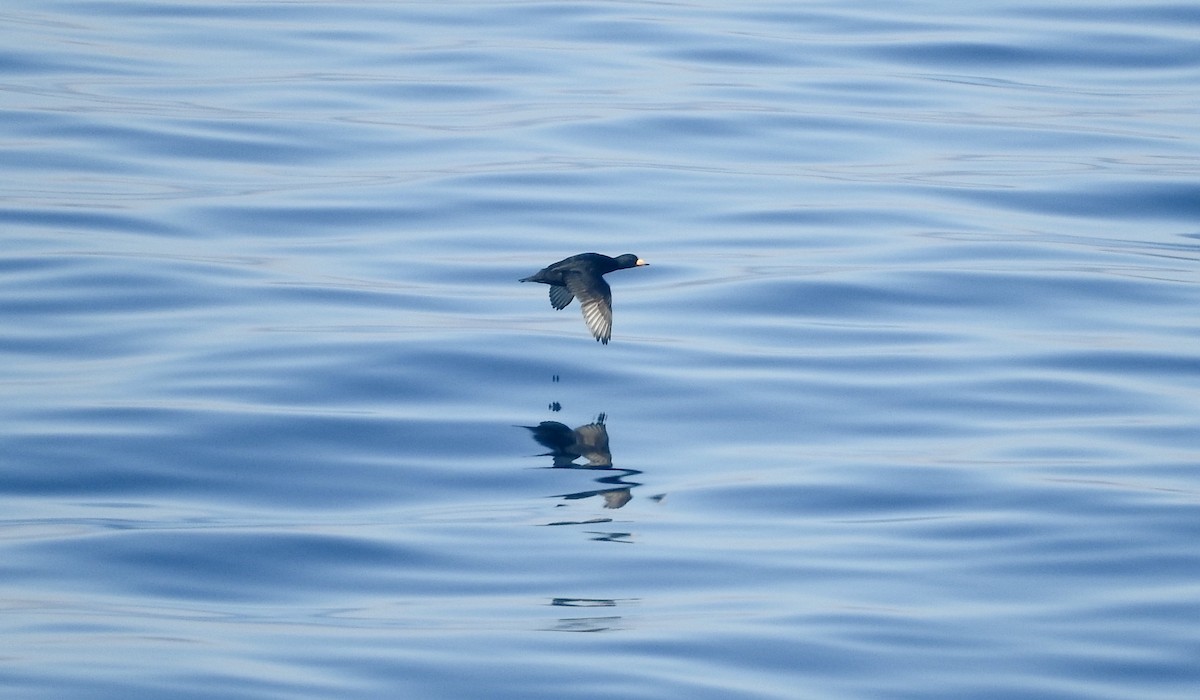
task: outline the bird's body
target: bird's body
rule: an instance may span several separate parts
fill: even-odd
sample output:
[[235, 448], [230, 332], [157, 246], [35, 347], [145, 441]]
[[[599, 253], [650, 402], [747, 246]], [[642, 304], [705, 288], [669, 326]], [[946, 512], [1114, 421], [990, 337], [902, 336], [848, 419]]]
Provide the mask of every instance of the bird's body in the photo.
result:
[[575, 297], [579, 298], [584, 319], [596, 340], [606, 345], [610, 340], [612, 323], [611, 290], [602, 275], [618, 270], [647, 265], [645, 261], [632, 254], [625, 254], [614, 258], [596, 253], [582, 253], [561, 260], [520, 281], [545, 283], [550, 286], [549, 293], [551, 303], [554, 309], [564, 309]]

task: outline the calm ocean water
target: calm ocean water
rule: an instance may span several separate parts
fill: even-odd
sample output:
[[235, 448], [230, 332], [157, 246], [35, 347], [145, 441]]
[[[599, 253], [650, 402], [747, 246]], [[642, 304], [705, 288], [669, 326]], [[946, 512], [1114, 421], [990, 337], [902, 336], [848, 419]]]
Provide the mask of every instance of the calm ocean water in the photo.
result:
[[[16, 2], [0, 10], [0, 203], [0, 696], [16, 698], [650, 698], [1195, 698], [1200, 679], [1200, 9], [1193, 2], [872, 2]], [[613, 343], [593, 343], [576, 306], [552, 311], [543, 286], [516, 283], [549, 262], [582, 251], [638, 254], [652, 265], [613, 273]], [[550, 420], [608, 440], [607, 460], [549, 456], [526, 427]]]

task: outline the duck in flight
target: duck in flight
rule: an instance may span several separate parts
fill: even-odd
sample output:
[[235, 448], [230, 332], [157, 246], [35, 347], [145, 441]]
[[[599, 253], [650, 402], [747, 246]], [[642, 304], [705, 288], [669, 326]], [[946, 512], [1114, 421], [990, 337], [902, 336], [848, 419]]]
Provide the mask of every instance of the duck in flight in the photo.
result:
[[579, 298], [584, 319], [596, 340], [604, 345], [610, 341], [612, 324], [611, 289], [602, 276], [612, 271], [648, 265], [645, 261], [632, 254], [624, 254], [615, 258], [596, 253], [582, 253], [561, 260], [519, 281], [524, 282], [537, 282], [549, 285], [550, 302], [554, 309], [564, 309], [575, 297]]

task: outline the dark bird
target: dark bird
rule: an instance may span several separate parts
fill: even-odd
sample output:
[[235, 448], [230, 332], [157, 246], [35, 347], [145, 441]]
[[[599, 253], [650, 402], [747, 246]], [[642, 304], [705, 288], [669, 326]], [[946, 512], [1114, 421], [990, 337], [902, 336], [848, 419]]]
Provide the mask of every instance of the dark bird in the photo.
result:
[[561, 260], [520, 281], [525, 282], [538, 282], [550, 285], [549, 294], [552, 307], [559, 310], [565, 308], [575, 297], [579, 298], [584, 319], [596, 340], [606, 345], [610, 340], [612, 322], [611, 289], [603, 277], [606, 273], [649, 264], [632, 254], [625, 254], [615, 258], [596, 253], [582, 253]]

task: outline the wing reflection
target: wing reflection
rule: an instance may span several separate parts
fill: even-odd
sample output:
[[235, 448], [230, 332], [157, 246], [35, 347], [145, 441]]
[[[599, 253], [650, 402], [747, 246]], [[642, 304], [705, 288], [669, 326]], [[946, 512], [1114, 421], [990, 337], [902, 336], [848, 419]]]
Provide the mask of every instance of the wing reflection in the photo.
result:
[[[631, 488], [642, 485], [638, 482], [627, 481], [624, 479], [643, 473], [636, 470], [607, 468], [606, 471], [611, 471], [616, 473], [596, 479], [597, 483], [609, 485], [604, 488], [592, 489], [564, 494], [559, 494], [555, 496], [566, 501], [580, 500], [593, 497], [603, 498], [605, 509], [618, 509], [627, 504], [632, 498]], [[575, 469], [597, 469], [593, 467], [582, 467], [576, 466]]]

